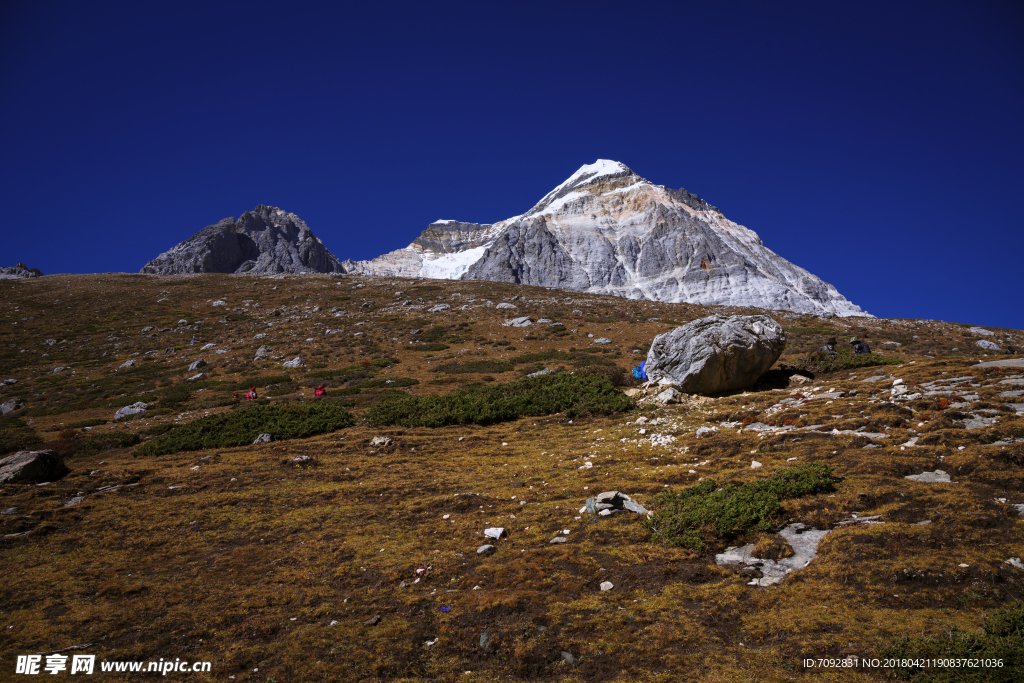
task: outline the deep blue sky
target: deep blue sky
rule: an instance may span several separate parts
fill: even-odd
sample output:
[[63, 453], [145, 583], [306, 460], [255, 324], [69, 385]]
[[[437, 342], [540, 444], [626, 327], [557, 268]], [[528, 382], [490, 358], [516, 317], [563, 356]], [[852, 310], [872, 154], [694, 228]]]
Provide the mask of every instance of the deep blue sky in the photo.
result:
[[3, 207], [0, 266], [23, 261], [46, 272], [136, 271], [151, 258], [207, 225], [265, 203], [297, 213], [339, 258], [369, 258], [407, 244], [438, 217], [490, 223], [523, 212], [581, 165], [603, 157], [621, 161], [652, 182], [694, 191], [761, 236], [768, 247], [833, 284], [852, 301], [879, 316], [930, 318], [1024, 328], [1022, 198], [1024, 182], [1024, 24], [1020, 2], [692, 3], [504, 2], [368, 3], [32, 2], [0, 4], [0, 197]]

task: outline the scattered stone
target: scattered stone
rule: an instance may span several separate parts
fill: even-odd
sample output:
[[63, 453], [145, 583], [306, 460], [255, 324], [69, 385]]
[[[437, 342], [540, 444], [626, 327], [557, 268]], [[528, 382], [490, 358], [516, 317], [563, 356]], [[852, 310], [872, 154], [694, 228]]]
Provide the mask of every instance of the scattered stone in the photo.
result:
[[6, 401], [2, 404], [0, 404], [0, 415], [5, 415], [20, 409], [24, 406], [24, 401], [19, 398], [13, 398]]
[[394, 440], [390, 437], [384, 436], [376, 436], [371, 439], [369, 443], [370, 447], [386, 447], [392, 444]]
[[762, 467], [763, 466], [761, 462], [754, 460], [753, 460], [751, 464], [751, 469], [757, 469]]
[[979, 327], [970, 327], [967, 331], [973, 334], [978, 335], [990, 336], [996, 334], [989, 330]]
[[147, 411], [150, 405], [144, 402], [136, 402], [136, 403], [123, 407], [116, 411], [114, 418], [116, 420], [131, 416], [143, 414]]
[[504, 303], [500, 303], [494, 308], [499, 309], [516, 309], [517, 307], [511, 303], [503, 302]]
[[612, 343], [611, 342], [611, 340], [607, 338], [599, 338], [593, 340], [593, 343], [603, 345]]
[[609, 581], [605, 581], [600, 584], [600, 590], [603, 592], [612, 590], [615, 586]]
[[215, 307], [222, 306], [226, 306], [227, 302], [223, 300], [215, 300], [217, 301], [213, 301], [211, 305]]
[[193, 372], [200, 368], [205, 367], [208, 363], [202, 359], [198, 359], [190, 364], [188, 370], [191, 372]]
[[193, 376], [187, 378], [186, 381], [196, 381], [204, 379], [208, 376], [204, 373], [200, 372]]
[[452, 307], [448, 304], [442, 304], [438, 304], [430, 308], [429, 308], [427, 312], [439, 312], [448, 310]]
[[575, 666], [578, 660], [571, 653], [562, 651], [560, 657], [562, 662], [564, 662], [569, 666]]
[[526, 327], [532, 325], [532, 323], [529, 317], [520, 317], [509, 320], [506, 320], [503, 324], [503, 326], [518, 327]]
[[949, 475], [945, 471], [939, 470], [932, 472], [923, 472], [922, 474], [905, 476], [904, 478], [910, 480], [927, 483], [952, 483]]
[[499, 527], [492, 527], [484, 530], [483, 533], [486, 537], [495, 539], [496, 540], [501, 538], [507, 534], [505, 528]]
[[663, 391], [657, 394], [654, 398], [655, 401], [666, 405], [679, 403], [683, 399], [684, 394], [675, 388], [670, 386]]
[[600, 493], [595, 497], [587, 500], [586, 508], [588, 512], [592, 509], [595, 510], [590, 514], [599, 514], [604, 511], [616, 510], [633, 512], [639, 514], [648, 514], [649, 512], [646, 508], [637, 502], [628, 495], [618, 491], [613, 490]]
[[[706, 434], [714, 433], [718, 431], [717, 427], [712, 427], [702, 426], [696, 430], [695, 434], [698, 438]], [[750, 425], [748, 428], [752, 427], [754, 425]]]
[[492, 554], [496, 551], [496, 547], [490, 544], [485, 544], [480, 546], [477, 550], [477, 554], [482, 556]]
[[566, 543], [568, 539], [566, 537], [562, 536], [556, 536], [549, 541], [549, 543], [553, 544]]
[[1017, 557], [1012, 557], [1004, 562], [1020, 570], [1024, 570], [1024, 561]]
[[255, 340], [266, 338], [268, 335], [265, 333], [261, 333], [256, 335], [252, 338]]
[[655, 338], [648, 354], [645, 369], [650, 380], [663, 384], [672, 384], [687, 393], [711, 394], [750, 387], [778, 359], [787, 344], [783, 327], [766, 315], [744, 316], [730, 316], [714, 315], [693, 321]]
[[296, 456], [291, 459], [291, 462], [302, 464], [300, 463], [307, 463], [312, 462], [313, 459], [309, 456], [305, 455], [299, 455], [301, 456]]
[[380, 623], [381, 619], [380, 615], [375, 615], [363, 622], [363, 625], [368, 626], [374, 626]]
[[271, 355], [272, 351], [270, 347], [266, 345], [262, 345], [256, 352], [254, 360], [259, 360], [263, 358]]
[[271, 443], [272, 439], [271, 435], [267, 433], [260, 433], [253, 442], [253, 446], [254, 445], [262, 443]]
[[982, 339], [975, 342], [975, 345], [983, 349], [995, 351], [1001, 351], [1000, 347], [994, 343], [990, 341]]
[[11, 507], [7, 509], [0, 512], [0, 515], [12, 515], [16, 513], [18, 509], [17, 507]]
[[118, 367], [123, 368], [129, 368], [133, 367], [136, 363], [137, 361], [134, 359], [128, 359]]
[[292, 368], [296, 368], [301, 367], [305, 365], [299, 356], [296, 356], [293, 360], [287, 361], [282, 364], [283, 367]]
[[209, 343], [201, 347], [201, 351], [205, 350], [209, 350], [215, 348], [216, 344], [212, 343]]
[[66, 467], [61, 456], [52, 450], [41, 450], [37, 451], [20, 451], [0, 459], [0, 483], [29, 483], [36, 484], [56, 481], [62, 478], [71, 471]]
[[487, 633], [482, 633], [479, 638], [479, 645], [481, 649], [486, 653], [492, 652], [491, 651], [490, 643], [491, 639], [491, 635]]
[[545, 369], [529, 374], [528, 373], [527, 377], [537, 377], [547, 375], [556, 374], [556, 371], [551, 369]]
[[66, 503], [65, 503], [64, 507], [69, 507], [77, 505], [83, 502], [85, 498], [81, 496], [75, 496]]

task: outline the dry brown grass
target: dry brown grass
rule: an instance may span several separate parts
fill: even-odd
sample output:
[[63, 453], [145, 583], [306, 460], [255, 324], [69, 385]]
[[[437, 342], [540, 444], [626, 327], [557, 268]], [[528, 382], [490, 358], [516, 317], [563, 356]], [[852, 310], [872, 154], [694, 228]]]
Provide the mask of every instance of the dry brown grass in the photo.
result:
[[[890, 438], [869, 449], [867, 439], [809, 432], [764, 436], [728, 428], [698, 440], [693, 429], [745, 415], [764, 422], [788, 415], [762, 412], [790, 390], [767, 390], [609, 417], [570, 421], [561, 414], [484, 427], [372, 429], [364, 424], [309, 439], [147, 458], [122, 448], [68, 460], [71, 475], [46, 487], [4, 485], [0, 509], [16, 506], [19, 513], [1, 517], [4, 534], [32, 532], [0, 541], [5, 580], [0, 605], [0, 680], [13, 675], [15, 656], [93, 642], [88, 651], [108, 660], [172, 658], [213, 661], [213, 674], [191, 680], [322, 681], [679, 681], [876, 680], [885, 672], [802, 670], [802, 657], [875, 656], [900, 636], [978, 628], [986, 610], [1022, 597], [1021, 574], [1003, 560], [1024, 555], [1023, 523], [1007, 503], [1022, 503], [1024, 444], [987, 446], [998, 437], [1024, 436], [1023, 420], [1008, 412], [986, 430], [963, 430], [934, 399], [899, 409], [872, 398], [882, 385], [858, 382], [874, 368], [816, 378], [808, 387], [860, 390], [857, 396], [803, 405], [790, 416], [806, 425], [889, 427]], [[604, 356], [628, 371], [658, 332], [713, 311], [701, 307], [650, 303], [493, 283], [306, 277], [276, 279], [209, 275], [178, 278], [107, 274], [0, 283], [0, 368], [20, 382], [2, 393], [28, 401], [23, 419], [47, 441], [72, 422], [112, 418], [116, 400], [140, 398], [157, 403], [146, 419], [92, 428], [135, 432], [232, 408], [234, 391], [247, 376], [289, 374], [295, 384], [273, 401], [314, 400], [306, 372], [351, 369], [330, 379], [334, 389], [375, 378], [418, 378], [407, 394], [445, 393], [484, 378], [467, 372], [435, 385], [435, 365], [512, 359], [525, 353], [593, 347], [587, 333], [614, 340]], [[590, 494], [617, 488], [644, 502], [658, 492], [711, 477], [723, 482], [751, 481], [783, 468], [791, 458], [827, 461], [843, 479], [836, 493], [785, 502], [788, 519], [823, 528], [857, 515], [881, 515], [885, 524], [835, 527], [810, 566], [770, 589], [749, 587], [746, 576], [695, 552], [653, 545], [635, 516], [617, 515], [594, 522], [577, 511]], [[1003, 404], [996, 381], [1017, 372], [982, 369], [951, 349], [971, 341], [958, 326], [910, 328], [901, 321], [855, 320], [853, 331], [871, 341], [903, 341], [904, 367], [885, 367], [909, 384], [973, 373], [981, 403]], [[852, 335], [836, 321], [791, 320], [789, 364], [829, 336]], [[502, 327], [503, 312], [479, 304], [518, 296], [516, 315], [551, 318], [577, 333]], [[208, 377], [183, 405], [163, 406], [159, 389], [185, 381], [190, 360], [209, 360]], [[411, 330], [440, 327], [447, 351], [413, 352]], [[510, 530], [491, 557], [475, 554], [488, 525]], [[901, 477], [938, 468], [951, 472], [957, 485], [927, 485]], [[388, 389], [370, 388], [352, 395], [356, 417]], [[773, 537], [751, 537], [766, 552], [787, 553]], [[280, 359], [252, 362], [253, 352], [267, 342]], [[280, 363], [299, 354], [308, 364], [302, 371], [281, 370]], [[179, 318], [203, 320], [199, 330], [173, 331]], [[900, 450], [914, 428], [928, 445]], [[423, 311], [389, 305], [407, 299], [423, 298]], [[675, 436], [671, 445], [651, 446], [651, 432]], [[482, 364], [499, 382], [519, 374]], [[425, 308], [441, 299], [453, 310], [430, 315]], [[80, 506], [62, 507], [77, 491], [89, 494]], [[393, 437], [386, 448], [368, 446], [377, 434]], [[559, 662], [563, 650], [580, 659], [575, 668]], [[570, 529], [567, 544], [548, 543], [562, 529]], [[483, 632], [492, 634], [490, 653], [478, 647]], [[140, 367], [118, 369], [137, 350]], [[295, 455], [310, 455], [314, 464], [296, 467]], [[371, 363], [388, 357], [400, 360], [389, 369]], [[638, 415], [648, 417], [646, 438], [639, 435]], [[199, 352], [205, 342], [229, 353]], [[62, 364], [76, 373], [44, 374]]]

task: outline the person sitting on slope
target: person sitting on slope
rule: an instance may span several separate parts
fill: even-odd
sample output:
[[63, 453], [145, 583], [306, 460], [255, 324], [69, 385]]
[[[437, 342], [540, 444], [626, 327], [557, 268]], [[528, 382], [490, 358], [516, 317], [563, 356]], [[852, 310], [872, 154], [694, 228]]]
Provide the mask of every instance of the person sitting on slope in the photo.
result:
[[821, 352], [826, 354], [833, 358], [835, 358], [837, 354], [835, 347], [837, 342], [835, 337], [830, 337], [826, 342], [824, 346], [822, 347]]
[[863, 341], [856, 337], [852, 337], [850, 340], [851, 345], [853, 345], [854, 349], [855, 355], [860, 355], [870, 353], [870, 349], [867, 343]]
[[321, 396], [325, 394], [325, 390], [323, 384], [319, 385], [314, 393], [315, 396]]
[[256, 387], [252, 387], [246, 396], [246, 400], [257, 400], [258, 398]]

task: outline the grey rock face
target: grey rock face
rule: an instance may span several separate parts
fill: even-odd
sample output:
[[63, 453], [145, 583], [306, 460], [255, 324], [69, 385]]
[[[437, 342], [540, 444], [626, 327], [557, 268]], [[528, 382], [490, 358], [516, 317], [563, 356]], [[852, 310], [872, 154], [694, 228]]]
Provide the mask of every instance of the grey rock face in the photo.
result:
[[136, 402], [134, 404], [120, 408], [115, 414], [115, 420], [130, 416], [141, 414], [146, 412], [149, 408], [149, 404], [142, 402]]
[[828, 284], [766, 248], [754, 232], [727, 219], [720, 210], [685, 190], [673, 190], [646, 181], [620, 162], [601, 160], [583, 167], [524, 214], [490, 225], [445, 222], [451, 229], [434, 224], [408, 247], [368, 261], [343, 263], [348, 272], [377, 275], [499, 281], [609, 294], [635, 299], [785, 309], [803, 313], [846, 316], [867, 315]]
[[297, 356], [293, 359], [282, 363], [282, 367], [292, 368], [296, 368], [301, 367], [305, 365], [300, 356]]
[[57, 481], [70, 472], [59, 455], [51, 450], [41, 450], [39, 451], [20, 451], [0, 459], [0, 483], [37, 483]]
[[532, 325], [532, 323], [529, 317], [520, 317], [504, 321], [502, 326], [519, 327], [526, 327]]
[[254, 210], [243, 213], [236, 222], [231, 216], [207, 227], [146, 264], [139, 272], [162, 275], [185, 273], [319, 273], [346, 272], [340, 262], [311, 231], [307, 224], [297, 216], [275, 207], [260, 205]]
[[767, 315], [747, 316], [729, 316], [715, 315], [693, 321], [655, 338], [647, 357], [645, 368], [648, 378], [661, 384], [672, 384], [685, 393], [711, 394], [740, 389], [752, 385], [778, 359], [785, 347], [786, 339], [783, 327]]
[[188, 368], [190, 372], [195, 371], [200, 368], [204, 367], [208, 364], [205, 360], [201, 359], [197, 359], [197, 360], [191, 363]]
[[260, 433], [254, 441], [253, 444], [254, 445], [262, 443], [268, 443], [272, 441], [271, 435], [267, 433]]
[[262, 345], [257, 350], [255, 355], [254, 360], [259, 360], [265, 357], [270, 355], [272, 351], [270, 347], [266, 345]]
[[12, 267], [0, 267], [0, 280], [7, 279], [18, 279], [39, 277], [44, 274], [38, 269], [34, 268], [30, 269], [23, 263], [19, 263]]
[[983, 349], [995, 351], [1001, 350], [1001, 348], [996, 344], [990, 341], [982, 339], [975, 342], [975, 345]]

